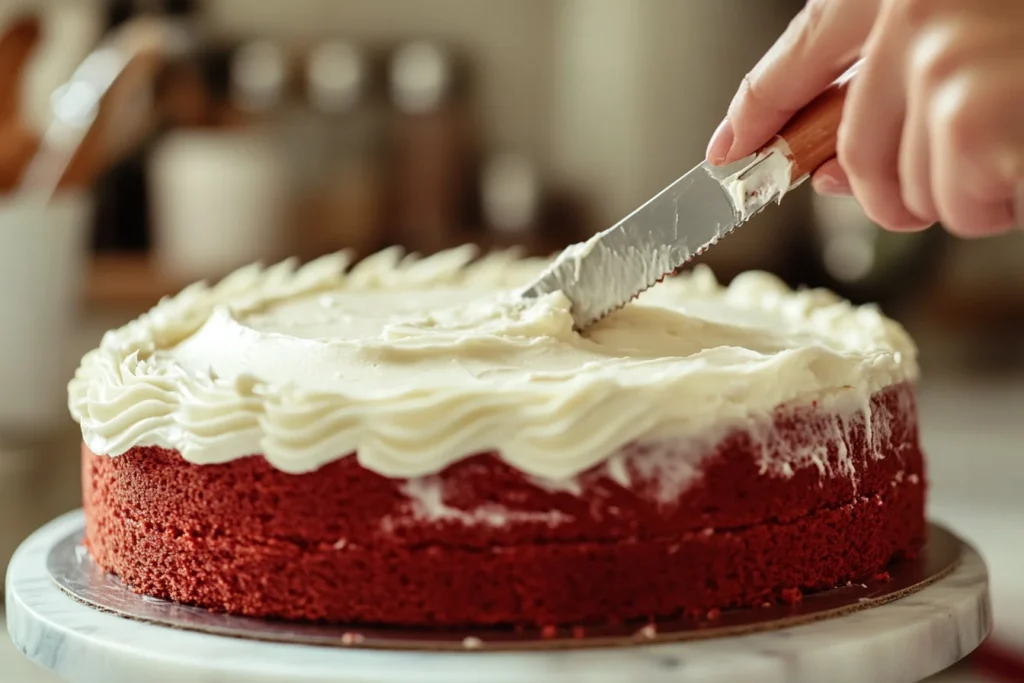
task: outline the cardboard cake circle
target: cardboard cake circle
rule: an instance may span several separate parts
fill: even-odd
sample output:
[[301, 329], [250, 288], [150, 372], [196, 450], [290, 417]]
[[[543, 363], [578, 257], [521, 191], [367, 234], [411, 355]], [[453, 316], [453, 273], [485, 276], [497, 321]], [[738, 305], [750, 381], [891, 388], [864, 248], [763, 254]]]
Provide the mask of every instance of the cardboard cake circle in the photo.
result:
[[173, 628], [244, 639], [302, 645], [382, 650], [475, 652], [559, 650], [622, 647], [722, 638], [783, 629], [879, 607], [919, 591], [951, 573], [961, 560], [963, 543], [943, 526], [929, 524], [927, 542], [917, 557], [894, 562], [881, 574], [864, 581], [828, 590], [803, 594], [792, 605], [767, 604], [753, 608], [714, 611], [701, 618], [685, 617], [609, 625], [536, 629], [503, 628], [428, 629], [277, 621], [225, 614], [137, 594], [122, 584], [119, 578], [98, 567], [81, 543], [83, 530], [80, 526], [57, 541], [46, 556], [46, 568], [52, 582], [64, 593], [89, 607], [128, 619]]

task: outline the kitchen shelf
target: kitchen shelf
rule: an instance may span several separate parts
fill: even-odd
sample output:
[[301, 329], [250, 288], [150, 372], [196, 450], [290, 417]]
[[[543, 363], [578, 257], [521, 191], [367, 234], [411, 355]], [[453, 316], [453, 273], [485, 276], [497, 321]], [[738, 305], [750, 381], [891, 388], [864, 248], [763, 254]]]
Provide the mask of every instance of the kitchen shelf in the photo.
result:
[[160, 274], [159, 269], [155, 267], [152, 259], [148, 254], [127, 252], [93, 255], [86, 266], [83, 291], [84, 302], [90, 307], [146, 309], [156, 304], [162, 297], [171, 295], [181, 290], [186, 283], [174, 281]]

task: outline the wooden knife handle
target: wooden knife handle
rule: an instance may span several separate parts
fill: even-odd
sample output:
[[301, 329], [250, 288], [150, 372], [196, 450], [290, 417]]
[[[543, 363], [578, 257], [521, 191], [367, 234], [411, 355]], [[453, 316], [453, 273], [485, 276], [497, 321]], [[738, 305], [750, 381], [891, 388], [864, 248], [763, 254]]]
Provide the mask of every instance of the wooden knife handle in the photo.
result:
[[814, 172], [823, 164], [836, 156], [837, 133], [849, 87], [860, 63], [858, 61], [814, 100], [798, 112], [782, 129], [778, 135], [788, 146], [792, 169], [791, 183], [796, 183]]

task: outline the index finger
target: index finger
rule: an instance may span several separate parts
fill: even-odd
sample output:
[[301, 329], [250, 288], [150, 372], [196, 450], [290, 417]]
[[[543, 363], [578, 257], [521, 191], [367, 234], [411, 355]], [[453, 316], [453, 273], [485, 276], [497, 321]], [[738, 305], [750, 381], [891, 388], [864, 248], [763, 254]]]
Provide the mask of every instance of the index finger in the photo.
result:
[[728, 109], [726, 133], [716, 135], [708, 149], [707, 160], [715, 165], [731, 163], [754, 153], [770, 140], [799, 110], [810, 102], [859, 58], [861, 48], [871, 30], [880, 5], [880, 0], [810, 0], [777, 41], [743, 80]]

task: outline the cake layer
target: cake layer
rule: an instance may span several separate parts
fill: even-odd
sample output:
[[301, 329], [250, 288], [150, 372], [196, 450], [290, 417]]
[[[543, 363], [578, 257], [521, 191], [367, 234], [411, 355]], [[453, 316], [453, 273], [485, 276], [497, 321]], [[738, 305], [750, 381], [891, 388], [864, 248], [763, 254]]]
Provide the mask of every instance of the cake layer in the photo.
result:
[[580, 334], [574, 330], [568, 300], [558, 292], [525, 301], [516, 292], [545, 264], [497, 254], [474, 262], [472, 250], [453, 250], [421, 261], [383, 252], [346, 272], [343, 256], [329, 257], [296, 270], [290, 262], [270, 269], [246, 268], [214, 287], [194, 285], [127, 326], [107, 334], [99, 348], [87, 355], [70, 387], [70, 407], [94, 452], [118, 456], [142, 445], [172, 449], [191, 462], [210, 465], [257, 453], [280, 470], [305, 473], [354, 451], [364, 468], [395, 479], [434, 475], [470, 453], [495, 452], [506, 463], [531, 476], [562, 480], [586, 472], [634, 443], [695, 439], [716, 441], [735, 428], [766, 421], [778, 405], [817, 402], [831, 410], [865, 409], [872, 393], [917, 378], [916, 351], [903, 329], [874, 308], [856, 307], [823, 290], [793, 291], [767, 273], [746, 273], [725, 288], [703, 267], [670, 279]]
[[820, 590], [882, 572], [890, 561], [917, 550], [924, 538], [924, 488], [918, 480], [906, 479], [883, 494], [860, 498], [839, 508], [818, 510], [786, 523], [770, 523], [724, 531], [690, 531], [662, 538], [619, 543], [568, 542], [465, 548], [458, 543], [415, 545], [400, 543], [309, 545], [276, 538], [250, 544], [215, 534], [197, 536], [95, 510], [89, 516], [88, 546], [101, 565], [114, 569], [136, 592], [247, 616], [339, 622], [417, 626], [511, 624], [531, 625], [578, 624], [669, 616], [793, 599], [793, 589]]
[[769, 424], [732, 434], [697, 451], [693, 441], [632, 445], [571, 481], [550, 482], [530, 477], [491, 452], [460, 459], [438, 475], [408, 480], [390, 479], [364, 468], [356, 457], [337, 457], [315, 473], [291, 474], [279, 471], [258, 455], [200, 467], [163, 448], [137, 448], [113, 459], [83, 450], [83, 477], [88, 547], [98, 562], [141, 592], [237, 613], [288, 618], [400, 624], [576, 623], [756, 604], [781, 597], [789, 588], [819, 589], [879, 572], [893, 557], [916, 549], [924, 534], [924, 474], [911, 386], [903, 384], [877, 393], [866, 410], [840, 416], [815, 406], [779, 407]]

